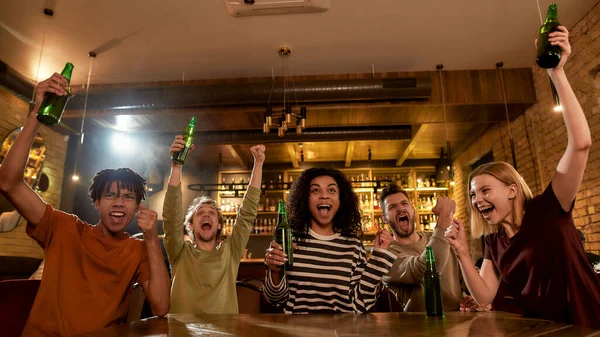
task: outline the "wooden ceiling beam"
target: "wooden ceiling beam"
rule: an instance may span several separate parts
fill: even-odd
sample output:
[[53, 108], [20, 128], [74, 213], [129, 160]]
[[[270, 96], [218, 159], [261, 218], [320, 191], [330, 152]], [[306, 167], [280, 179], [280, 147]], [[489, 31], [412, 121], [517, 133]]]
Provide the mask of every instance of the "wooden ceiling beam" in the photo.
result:
[[348, 141], [347, 147], [345, 161], [345, 167], [350, 167], [351, 165], [352, 157], [353, 155], [355, 142], [354, 141], [350, 141], [349, 143]]
[[299, 168], [298, 160], [297, 157], [296, 152], [292, 143], [287, 143], [286, 145], [291, 162], [292, 162], [293, 168]]
[[423, 125], [416, 126], [416, 130], [414, 133], [413, 137], [405, 150], [396, 163], [396, 166], [402, 166], [402, 165], [412, 151], [419, 139], [427, 129], [429, 125], [425, 124], [421, 124]]
[[232, 145], [224, 145], [224, 146], [228, 152], [229, 151], [232, 156], [235, 160], [238, 165], [240, 165], [243, 170], [248, 170], [248, 164], [241, 155], [241, 152]]

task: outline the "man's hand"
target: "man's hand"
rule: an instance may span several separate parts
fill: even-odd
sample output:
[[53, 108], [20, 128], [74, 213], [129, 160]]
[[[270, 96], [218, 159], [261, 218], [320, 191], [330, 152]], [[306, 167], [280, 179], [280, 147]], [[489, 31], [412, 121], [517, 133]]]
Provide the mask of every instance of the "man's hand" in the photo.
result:
[[39, 108], [44, 99], [46, 93], [53, 93], [59, 96], [63, 96], [68, 94], [67, 89], [68, 83], [65, 77], [58, 73], [54, 73], [51, 77], [39, 83], [38, 84], [35, 89], [35, 111]]
[[157, 220], [157, 213], [151, 210], [140, 204], [139, 206], [138, 223], [138, 227], [142, 230], [143, 234], [144, 240], [151, 240], [158, 237]]
[[374, 240], [373, 245], [374, 247], [379, 248], [389, 249], [390, 246], [393, 240], [393, 237], [388, 230], [379, 229]]
[[[170, 156], [173, 157], [173, 155], [177, 152], [182, 151], [185, 146], [185, 142], [182, 135], [177, 135], [174, 140], [170, 149]], [[175, 166], [181, 166], [183, 165], [177, 162], [173, 161], [172, 160], [172, 165]], [[194, 144], [192, 144], [189, 151], [191, 152], [194, 148]]]
[[456, 203], [451, 199], [447, 197], [441, 196], [437, 200], [435, 207], [432, 210], [433, 213], [438, 216], [437, 226], [445, 230], [452, 224], [452, 219], [455, 212], [456, 207]]
[[265, 159], [265, 146], [263, 145], [256, 145], [252, 147], [251, 146], [250, 150], [253, 156], [256, 163], [264, 163]]

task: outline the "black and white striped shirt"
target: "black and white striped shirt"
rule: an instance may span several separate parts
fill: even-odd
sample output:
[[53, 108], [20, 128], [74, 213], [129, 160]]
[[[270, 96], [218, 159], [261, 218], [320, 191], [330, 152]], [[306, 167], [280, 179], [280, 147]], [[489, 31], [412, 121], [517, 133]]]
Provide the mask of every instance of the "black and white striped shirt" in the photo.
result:
[[285, 304], [284, 312], [291, 313], [353, 312], [358, 313], [367, 312], [376, 302], [381, 286], [381, 279], [390, 269], [395, 259], [395, 254], [385, 249], [379, 248], [374, 248], [372, 257], [367, 262], [365, 249], [361, 241], [357, 238], [344, 237], [339, 234], [324, 237], [309, 229], [309, 238], [299, 241], [293, 255], [293, 267], [287, 271], [281, 282], [278, 286], [273, 284], [270, 269], [267, 273], [264, 291], [265, 296], [271, 303], [279, 306]]

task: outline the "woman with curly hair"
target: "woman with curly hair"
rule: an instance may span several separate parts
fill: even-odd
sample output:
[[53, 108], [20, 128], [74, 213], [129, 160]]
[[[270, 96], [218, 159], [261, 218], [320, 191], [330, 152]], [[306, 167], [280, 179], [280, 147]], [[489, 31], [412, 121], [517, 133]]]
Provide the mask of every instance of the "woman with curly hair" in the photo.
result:
[[304, 170], [292, 186], [287, 203], [288, 221], [296, 241], [293, 257], [293, 266], [282, 275], [281, 267], [287, 259], [279, 244], [272, 242], [265, 256], [265, 263], [268, 268], [265, 283], [264, 293], [267, 300], [278, 306], [284, 305], [284, 313], [301, 313], [366, 312], [375, 304], [381, 285], [382, 276], [388, 272], [396, 256], [388, 250], [392, 239], [391, 233], [380, 230], [376, 235], [372, 257], [367, 262], [365, 249], [359, 237], [362, 233], [358, 200], [344, 174], [336, 169], [312, 168]]

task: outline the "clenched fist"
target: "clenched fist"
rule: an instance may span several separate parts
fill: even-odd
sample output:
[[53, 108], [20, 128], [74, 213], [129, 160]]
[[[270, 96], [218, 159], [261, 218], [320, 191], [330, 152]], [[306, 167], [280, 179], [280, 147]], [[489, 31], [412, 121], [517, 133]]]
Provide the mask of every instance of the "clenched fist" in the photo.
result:
[[151, 210], [140, 204], [139, 206], [138, 221], [138, 226], [143, 233], [144, 240], [149, 240], [158, 237], [157, 220], [157, 213]]
[[373, 245], [374, 247], [388, 249], [393, 241], [393, 237], [388, 230], [379, 229], [374, 240]]
[[251, 146], [250, 150], [253, 156], [256, 163], [264, 163], [265, 159], [265, 146], [263, 145], [256, 145], [252, 147]]

